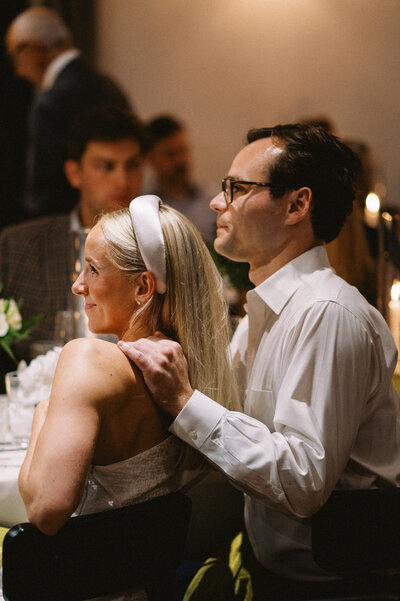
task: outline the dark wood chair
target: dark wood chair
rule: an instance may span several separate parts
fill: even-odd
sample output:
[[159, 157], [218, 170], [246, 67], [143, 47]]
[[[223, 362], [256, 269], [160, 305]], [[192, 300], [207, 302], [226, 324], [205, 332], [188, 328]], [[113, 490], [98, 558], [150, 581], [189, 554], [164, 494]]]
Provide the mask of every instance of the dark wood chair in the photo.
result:
[[173, 601], [176, 569], [181, 560], [191, 511], [191, 501], [181, 493], [173, 493], [143, 503], [98, 513], [70, 518], [55, 536], [46, 536], [30, 523], [18, 524], [7, 533], [3, 543], [3, 593], [5, 601], [78, 601], [137, 588], [146, 589], [149, 601]]

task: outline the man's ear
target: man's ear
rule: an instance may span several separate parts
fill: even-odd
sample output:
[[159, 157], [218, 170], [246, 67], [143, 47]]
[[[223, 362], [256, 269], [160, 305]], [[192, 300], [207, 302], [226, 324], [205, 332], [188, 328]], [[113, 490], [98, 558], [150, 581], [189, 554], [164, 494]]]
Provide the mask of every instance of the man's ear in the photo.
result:
[[299, 188], [301, 189], [291, 191], [287, 211], [286, 223], [290, 225], [294, 225], [304, 220], [307, 216], [311, 214], [312, 198], [312, 192], [310, 188], [306, 187]]
[[80, 162], [70, 159], [69, 159], [64, 162], [64, 172], [70, 184], [73, 188], [80, 189], [82, 184], [81, 171]]

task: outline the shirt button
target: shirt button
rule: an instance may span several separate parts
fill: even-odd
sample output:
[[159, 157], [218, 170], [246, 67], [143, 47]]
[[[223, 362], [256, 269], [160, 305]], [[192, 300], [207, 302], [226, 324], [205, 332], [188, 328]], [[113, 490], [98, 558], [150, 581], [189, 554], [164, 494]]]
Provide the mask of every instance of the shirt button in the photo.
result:
[[189, 434], [192, 440], [197, 440], [198, 436], [197, 432], [193, 430]]

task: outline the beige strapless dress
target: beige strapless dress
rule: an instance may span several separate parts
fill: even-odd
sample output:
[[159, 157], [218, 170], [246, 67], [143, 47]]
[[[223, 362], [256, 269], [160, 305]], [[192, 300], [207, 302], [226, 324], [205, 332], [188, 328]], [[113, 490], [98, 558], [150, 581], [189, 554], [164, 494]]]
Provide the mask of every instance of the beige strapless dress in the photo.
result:
[[[140, 454], [120, 462], [104, 466], [92, 465], [89, 471], [83, 496], [74, 515], [93, 513], [146, 501], [156, 497], [180, 490], [183, 491], [191, 486], [207, 472], [208, 466], [204, 459], [196, 452], [172, 435], [159, 444]], [[101, 598], [102, 601], [147, 601], [146, 591], [138, 590], [131, 590], [122, 595], [109, 595]]]

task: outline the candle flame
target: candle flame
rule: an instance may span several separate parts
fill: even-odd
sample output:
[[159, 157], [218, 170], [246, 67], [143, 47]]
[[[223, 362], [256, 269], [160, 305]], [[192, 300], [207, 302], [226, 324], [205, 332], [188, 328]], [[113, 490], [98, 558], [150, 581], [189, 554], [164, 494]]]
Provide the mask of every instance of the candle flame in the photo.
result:
[[378, 213], [380, 209], [380, 201], [379, 196], [375, 193], [372, 192], [367, 195], [365, 203], [367, 210], [371, 212], [372, 213]]
[[382, 214], [382, 218], [386, 221], [388, 222], [392, 222], [393, 220], [393, 218], [391, 214], [387, 212], [383, 212]]
[[394, 280], [394, 282], [391, 288], [391, 299], [394, 300], [398, 301], [400, 298], [400, 281], [396, 280]]

